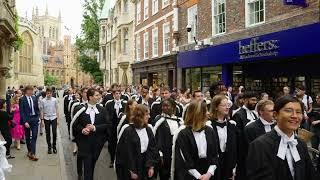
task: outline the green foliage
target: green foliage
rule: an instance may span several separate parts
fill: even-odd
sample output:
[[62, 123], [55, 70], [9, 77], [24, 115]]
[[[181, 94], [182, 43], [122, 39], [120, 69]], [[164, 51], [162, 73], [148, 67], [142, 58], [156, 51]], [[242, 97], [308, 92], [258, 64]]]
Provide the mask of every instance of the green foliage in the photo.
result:
[[82, 29], [81, 35], [76, 38], [76, 45], [80, 53], [80, 57], [78, 58], [81, 69], [85, 72], [90, 73], [94, 77], [95, 83], [102, 84], [102, 73], [99, 68], [99, 64], [97, 61], [96, 57], [88, 56], [88, 52], [99, 52], [99, 15], [102, 9], [105, 0], [84, 0], [83, 8], [84, 8], [83, 20], [81, 26], [81, 31]]
[[52, 86], [57, 85], [58, 81], [58, 78], [55, 76], [50, 75], [47, 73], [46, 72], [44, 79], [45, 86]]
[[102, 83], [103, 79], [103, 75], [100, 69], [99, 68], [99, 63], [98, 63], [96, 58], [90, 58], [89, 56], [82, 54], [81, 54], [79, 58], [79, 63], [81, 64], [81, 68], [83, 72], [89, 73], [94, 77], [94, 81], [97, 83]]
[[15, 28], [14, 26], [16, 33], [16, 39], [14, 43], [14, 46], [15, 50], [20, 50], [22, 46], [23, 42], [23, 41], [20, 35], [19, 34], [19, 29], [18, 25], [19, 17], [17, 16], [15, 16]]

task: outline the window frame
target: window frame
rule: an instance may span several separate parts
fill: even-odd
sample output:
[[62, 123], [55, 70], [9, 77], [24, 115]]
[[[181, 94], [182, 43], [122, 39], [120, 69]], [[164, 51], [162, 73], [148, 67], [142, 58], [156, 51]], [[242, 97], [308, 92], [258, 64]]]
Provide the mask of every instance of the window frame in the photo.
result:
[[[194, 43], [194, 37], [197, 37], [198, 18], [198, 8], [197, 4], [196, 4], [192, 6], [187, 9], [187, 19], [188, 25], [191, 25], [192, 29], [191, 32], [188, 32], [188, 43], [191, 44], [189, 43]], [[195, 21], [196, 21], [194, 24], [193, 20], [194, 22], [193, 18], [191, 23], [191, 19], [192, 17], [190, 16], [196, 17]], [[196, 13], [193, 12], [195, 11]]]
[[138, 3], [137, 1], [136, 8], [136, 24], [140, 24], [141, 18], [141, 1], [139, 1]]
[[144, 47], [143, 50], [144, 48], [144, 52], [143, 54], [144, 60], [147, 60], [149, 57], [149, 32], [145, 32], [143, 36]]
[[[169, 6], [170, 4], [170, 0], [162, 0], [162, 9], [163, 9]], [[167, 4], [165, 4], [166, 1]]]
[[[168, 23], [164, 23], [162, 29], [163, 27], [163, 55], [165, 55], [170, 54], [170, 30], [171, 32], [170, 27], [170, 22], [166, 22]], [[166, 51], [166, 38], [165, 40], [166, 33], [166, 29], [167, 27], [169, 31], [168, 34], [168, 51]]]
[[149, 0], [144, 0], [144, 6], [143, 10], [144, 8], [143, 12], [144, 16], [143, 14], [144, 20], [144, 21], [148, 19], [149, 17]]
[[[245, 23], [246, 27], [250, 27], [260, 25], [265, 23], [266, 15], [266, 4], [265, 0], [245, 0]], [[250, 24], [251, 23], [250, 20], [250, 15], [257, 13], [259, 12], [257, 11], [256, 11], [253, 13], [251, 13], [250, 9], [250, 5], [248, 4], [253, 3], [258, 2], [256, 1], [261, 1], [263, 2], [263, 21], [259, 22], [257, 22]], [[258, 10], [261, 11], [262, 11], [262, 10]]]
[[[226, 25], [227, 27], [226, 17], [227, 13], [226, 12], [226, 0], [212, 0], [212, 23], [213, 21], [212, 26], [212, 32], [213, 36], [221, 35], [226, 33]], [[224, 12], [220, 13], [217, 13], [216, 15], [216, 8], [217, 8], [216, 6], [218, 2], [222, 2], [220, 1], [225, 1], [223, 2], [224, 4]], [[217, 29], [220, 28], [216, 26], [218, 26], [224, 23], [224, 32], [217, 32]], [[216, 19], [218, 19], [219, 22], [219, 20], [219, 16], [224, 14], [224, 22], [220, 22], [217, 23]]]
[[[152, 57], [158, 57], [159, 55], [159, 31], [157, 27], [153, 29], [152, 32]], [[158, 48], [155, 48], [155, 44], [156, 46]], [[157, 39], [156, 43], [155, 40], [155, 39]]]
[[[152, 15], [154, 15], [158, 13], [159, 9], [159, 0], [152, 0]], [[156, 5], [156, 6], [153, 5], [157, 4]]]
[[136, 38], [136, 61], [140, 61], [141, 59], [140, 60], [141, 56], [141, 42], [140, 35], [137, 35]]

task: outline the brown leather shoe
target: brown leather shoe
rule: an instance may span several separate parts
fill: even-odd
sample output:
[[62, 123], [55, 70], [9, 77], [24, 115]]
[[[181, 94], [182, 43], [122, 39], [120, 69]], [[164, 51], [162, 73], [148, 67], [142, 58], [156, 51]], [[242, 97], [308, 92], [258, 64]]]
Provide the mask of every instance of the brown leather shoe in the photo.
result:
[[28, 152], [27, 155], [28, 158], [31, 158], [32, 154], [31, 152]]
[[38, 161], [39, 157], [38, 159], [35, 155], [30, 155], [32, 156], [28, 158], [33, 161]]

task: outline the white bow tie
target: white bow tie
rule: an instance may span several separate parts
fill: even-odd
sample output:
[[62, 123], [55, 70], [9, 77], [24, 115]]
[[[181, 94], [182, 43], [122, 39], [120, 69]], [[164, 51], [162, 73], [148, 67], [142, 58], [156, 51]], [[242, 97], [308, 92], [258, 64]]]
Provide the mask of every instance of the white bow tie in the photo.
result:
[[298, 151], [296, 146], [297, 146], [298, 143], [296, 139], [289, 139], [285, 137], [281, 137], [281, 139], [278, 150], [277, 156], [283, 160], [285, 159], [286, 154], [288, 150], [290, 151], [295, 162], [299, 161], [301, 159]]

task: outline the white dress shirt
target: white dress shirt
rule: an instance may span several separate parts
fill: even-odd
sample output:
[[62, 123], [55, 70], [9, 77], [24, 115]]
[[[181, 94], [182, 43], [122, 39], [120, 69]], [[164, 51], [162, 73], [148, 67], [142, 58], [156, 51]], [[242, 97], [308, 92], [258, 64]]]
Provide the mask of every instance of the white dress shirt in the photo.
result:
[[295, 174], [293, 160], [296, 161], [294, 162], [300, 161], [300, 156], [296, 146], [298, 143], [296, 139], [295, 140], [294, 132], [291, 137], [289, 137], [283, 132], [282, 132], [278, 126], [274, 126], [276, 127], [274, 128], [278, 135], [281, 136], [281, 140], [279, 145], [278, 150], [277, 156], [283, 160], [286, 159], [292, 176], [293, 178]]
[[117, 116], [119, 116], [119, 112], [122, 107], [121, 100], [114, 100], [115, 104], [114, 105], [115, 110], [116, 108], [116, 112]]
[[275, 122], [269, 122], [260, 117], [260, 119], [262, 123], [264, 126], [265, 132], [270, 132], [272, 130], [271, 125], [275, 124], [273, 123]]
[[141, 129], [135, 129], [138, 135], [140, 140], [141, 152], [142, 153], [146, 152], [148, 147], [149, 139], [146, 129], [147, 128], [143, 128]]
[[[221, 152], [225, 152], [226, 148], [227, 138], [227, 126], [224, 126], [223, 128], [219, 126], [216, 126], [218, 135], [219, 137], [219, 144]], [[227, 121], [225, 120], [218, 120], [217, 123], [224, 123]]]
[[179, 125], [178, 121], [170, 119], [166, 119], [167, 122], [169, 126], [171, 135], [174, 135], [175, 131], [179, 129]]
[[31, 96], [26, 96], [29, 106], [30, 107], [32, 112], [31, 111], [31, 115], [35, 115], [34, 106], [33, 100]]
[[88, 104], [88, 107], [86, 111], [87, 112], [85, 113], [90, 115], [91, 124], [94, 124], [95, 122], [95, 115], [98, 114], [99, 114], [99, 112], [96, 106], [97, 105], [94, 105]]
[[[196, 143], [198, 151], [198, 154], [199, 158], [206, 158], [207, 156], [207, 143], [206, 139], [205, 130], [203, 130], [199, 132], [193, 132], [193, 133]], [[197, 179], [198, 179], [202, 176], [201, 175], [196, 169], [190, 169], [188, 170], [189, 174], [190, 174]], [[216, 168], [218, 167], [215, 165], [210, 165], [207, 172], [211, 174], [213, 177]]]
[[45, 97], [47, 98], [43, 98], [41, 102], [41, 110], [43, 111], [44, 119], [47, 120], [55, 120], [57, 117], [57, 110], [58, 104], [57, 99], [53, 97], [49, 98]]

